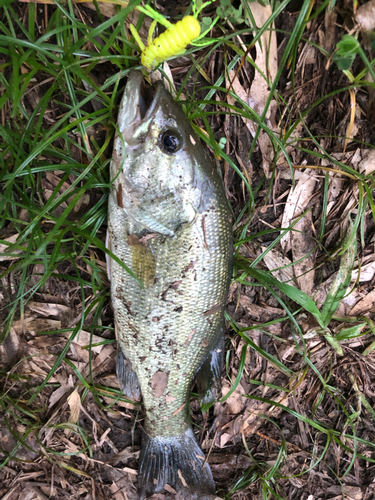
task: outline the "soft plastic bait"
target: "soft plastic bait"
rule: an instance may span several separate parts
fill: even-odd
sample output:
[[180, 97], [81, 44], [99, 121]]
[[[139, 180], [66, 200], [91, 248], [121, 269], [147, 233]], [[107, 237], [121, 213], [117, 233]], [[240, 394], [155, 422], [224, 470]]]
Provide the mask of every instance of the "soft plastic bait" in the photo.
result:
[[167, 59], [183, 52], [188, 44], [189, 44], [199, 36], [201, 31], [200, 24], [193, 16], [187, 16], [168, 29], [154, 40], [150, 45], [143, 50], [141, 58], [141, 62], [147, 69], [151, 69], [159, 63]]

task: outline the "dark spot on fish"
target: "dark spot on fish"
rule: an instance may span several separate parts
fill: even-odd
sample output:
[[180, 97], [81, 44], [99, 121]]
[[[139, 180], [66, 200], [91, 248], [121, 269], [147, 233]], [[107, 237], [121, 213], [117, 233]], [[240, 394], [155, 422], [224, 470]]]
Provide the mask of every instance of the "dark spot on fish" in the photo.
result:
[[176, 366], [179, 371], [180, 369], [180, 365], [178, 363]]
[[132, 336], [136, 339], [137, 339], [137, 335], [139, 334], [139, 331], [134, 325], [129, 322], [127, 322], [128, 325], [130, 329], [134, 331], [135, 333], [136, 334]]
[[191, 339], [196, 330], [194, 328], [189, 334], [184, 343], [185, 345], [189, 345]]
[[122, 303], [125, 307], [127, 311], [130, 316], [135, 316], [130, 307], [132, 303], [131, 302], [126, 300], [123, 295], [124, 291], [123, 288], [119, 287], [117, 287], [116, 290], [117, 297]]
[[123, 303], [129, 315], [134, 317], [135, 315], [131, 309], [130, 306], [131, 306], [131, 302], [129, 301], [123, 300]]
[[147, 356], [143, 356], [138, 358], [141, 360], [139, 361], [144, 362], [147, 358]]
[[206, 317], [207, 317], [216, 313], [221, 310], [222, 306], [222, 304], [220, 303], [211, 307], [211, 308], [204, 312], [203, 316]]
[[176, 342], [171, 339], [169, 343], [170, 347], [171, 345], [172, 354], [172, 358], [174, 358], [174, 356], [178, 353], [178, 349], [176, 347]]
[[209, 343], [207, 339], [205, 337], [200, 345], [199, 343], [200, 348], [201, 347], [208, 347]]
[[160, 317], [156, 316], [155, 315], [152, 319], [153, 322], [159, 322], [160, 321]]
[[131, 234], [133, 235], [128, 235], [127, 242], [129, 246], [134, 246], [139, 244], [140, 242], [138, 236], [135, 234]]
[[184, 268], [183, 273], [185, 273], [194, 267], [195, 263], [192, 261]]
[[123, 199], [122, 188], [122, 184], [119, 183], [116, 191], [117, 203], [120, 208], [123, 208]]
[[118, 171], [121, 167], [122, 161], [122, 148], [120, 145], [119, 150], [120, 150], [118, 155], [116, 147], [113, 151], [112, 157], [113, 161], [116, 166], [116, 167]]
[[158, 371], [153, 374], [151, 381], [151, 387], [153, 391], [154, 397], [158, 398], [162, 395], [168, 384], [169, 374], [168, 372], [167, 372]]
[[139, 242], [144, 244], [146, 247], [148, 244], [148, 240], [150, 240], [154, 238], [158, 238], [160, 235], [157, 233], [147, 233], [139, 239]]
[[[182, 280], [179, 280], [174, 282], [169, 286], [172, 288], [177, 290], [178, 286], [182, 283]], [[180, 293], [182, 293], [181, 291]]]
[[175, 312], [180, 313], [183, 311], [183, 307], [178, 307], [174, 309]]
[[202, 218], [202, 223], [201, 221], [202, 228], [204, 239], [204, 247], [208, 252], [209, 250], [209, 249], [206, 237], [206, 231], [205, 220], [206, 216], [205, 214]]
[[166, 296], [169, 290], [174, 290], [177, 294], [182, 295], [182, 292], [178, 290], [179, 285], [182, 283], [182, 280], [180, 280], [172, 283], [162, 292], [161, 297], [161, 298], [163, 301], [173, 303], [172, 301], [168, 301], [166, 300]]

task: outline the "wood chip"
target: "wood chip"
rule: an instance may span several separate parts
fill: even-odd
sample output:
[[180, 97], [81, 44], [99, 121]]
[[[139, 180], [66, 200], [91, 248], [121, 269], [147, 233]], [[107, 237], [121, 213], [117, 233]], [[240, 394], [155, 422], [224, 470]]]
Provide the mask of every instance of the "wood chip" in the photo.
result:
[[187, 487], [188, 486], [183, 476], [182, 475], [181, 471], [182, 470], [178, 469], [178, 475], [184, 487]]
[[177, 494], [177, 492], [174, 488], [167, 484], [165, 484], [164, 487], [164, 489], [170, 493], [175, 494]]
[[175, 416], [182, 411], [182, 410], [186, 404], [185, 402], [184, 404], [179, 407], [172, 415], [173, 416]]

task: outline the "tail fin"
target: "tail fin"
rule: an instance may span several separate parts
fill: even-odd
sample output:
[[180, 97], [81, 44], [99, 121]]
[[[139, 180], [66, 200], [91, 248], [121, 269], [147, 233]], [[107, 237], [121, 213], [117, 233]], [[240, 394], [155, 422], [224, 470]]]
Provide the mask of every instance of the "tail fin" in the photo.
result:
[[143, 435], [139, 469], [138, 482], [142, 498], [155, 492], [158, 493], [163, 491], [166, 484], [172, 487], [178, 491], [193, 492], [207, 494], [215, 492], [215, 486], [210, 468], [208, 464], [204, 466], [204, 458], [203, 453], [195, 439], [192, 429], [188, 428], [184, 433], [178, 436], [168, 437], [161, 437], [152, 438], [145, 434]]

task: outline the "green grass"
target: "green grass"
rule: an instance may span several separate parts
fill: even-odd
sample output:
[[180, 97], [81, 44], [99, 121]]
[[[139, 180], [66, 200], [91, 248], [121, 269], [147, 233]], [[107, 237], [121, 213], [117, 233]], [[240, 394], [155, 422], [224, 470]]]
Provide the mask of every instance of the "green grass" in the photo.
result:
[[[373, 200], [374, 176], [361, 174], [323, 148], [321, 138], [310, 130], [310, 117], [334, 98], [342, 98], [352, 89], [365, 94], [375, 84], [366, 80], [367, 71], [374, 77], [374, 63], [363, 46], [347, 39], [335, 55], [336, 75], [343, 74], [342, 83], [301, 109], [297, 97], [295, 77], [301, 44], [314, 46], [327, 61], [331, 54], [310, 39], [307, 26], [317, 18], [322, 19], [330, 4], [327, 0], [317, 8], [308, 1], [302, 2], [291, 32], [277, 31], [285, 43], [275, 80], [269, 83], [270, 91], [265, 110], [260, 116], [231, 90], [235, 104], [227, 105], [224, 75], [197, 91], [191, 85], [214, 51], [223, 53], [226, 71], [237, 68], [245, 54], [236, 37], [255, 43], [288, 6], [290, 1], [272, 2], [272, 16], [252, 40], [247, 26], [232, 32], [224, 19], [218, 19], [216, 39], [204, 38], [201, 47], [190, 48], [191, 66], [177, 93], [185, 92], [187, 99], [182, 104], [197, 133], [235, 172], [237, 185], [242, 183], [245, 196], [242, 206], [234, 206], [235, 270], [233, 281], [239, 287], [261, 287], [286, 313], [285, 318], [242, 328], [227, 312], [232, 336], [245, 342], [239, 360], [229, 348], [227, 359], [227, 373], [233, 386], [222, 402], [233, 393], [243, 377], [253, 386], [263, 386], [262, 380], [249, 380], [245, 370], [248, 349], [262, 357], [280, 374], [280, 383], [268, 384], [274, 396], [281, 392], [292, 394], [307, 376], [320, 386], [314, 403], [301, 413], [284, 404], [256, 394], [247, 397], [283, 409], [305, 425], [317, 443], [306, 451], [310, 457], [305, 467], [296, 468], [292, 477], [297, 478], [324, 464], [331, 476], [343, 482], [357, 460], [372, 464], [375, 460], [374, 442], [356, 435], [361, 419], [374, 419], [373, 407], [355, 381], [350, 380], [359, 405], [353, 404], [351, 390], [342, 388], [334, 374], [348, 339], [361, 336], [366, 344], [357, 352], [362, 364], [373, 348], [374, 326], [368, 318], [339, 318], [334, 315], [346, 293], [354, 263], [366, 240], [365, 212], [370, 211], [375, 221], [375, 206]], [[15, 257], [0, 263], [3, 296], [1, 340], [8, 338], [14, 319], [24, 318], [26, 305], [38, 293], [47, 293], [52, 282], [75, 290], [67, 303], [80, 314], [63, 349], [58, 352], [47, 376], [36, 384], [30, 375], [16, 369], [1, 373], [0, 411], [18, 443], [0, 465], [0, 470], [12, 459], [31, 432], [37, 436], [46, 423], [48, 400], [45, 391], [58, 387], [52, 380], [60, 366], [68, 367], [75, 376], [82, 402], [90, 393], [101, 408], [116, 412], [116, 402], [125, 400], [118, 390], [95, 384], [91, 368], [85, 378], [67, 357], [70, 346], [82, 328], [99, 335], [109, 327], [109, 289], [105, 274], [98, 261], [104, 261], [107, 199], [110, 187], [108, 170], [117, 111], [127, 72], [140, 64], [136, 44], [128, 36], [124, 20], [138, 4], [134, 1], [108, 20], [96, 12], [101, 24], [84, 24], [71, 3], [48, 6], [48, 23], [39, 30], [44, 19], [35, 3], [4, 2], [0, 18], [0, 107], [3, 115], [0, 130], [0, 244], [18, 232], [18, 240], [10, 245], [5, 254]], [[263, 264], [264, 255], [278, 246], [283, 235], [294, 230], [295, 222], [288, 228], [248, 231], [257, 209], [271, 202], [277, 168], [268, 180], [261, 172], [255, 184], [235, 161], [219, 147], [212, 127], [217, 117], [224, 119], [225, 115], [253, 120], [258, 126], [248, 157], [255, 153], [260, 131], [266, 131], [273, 146], [272, 166], [284, 154], [294, 180], [293, 162], [287, 150], [305, 154], [318, 166], [323, 158], [335, 169], [348, 173], [347, 189], [357, 189], [357, 201], [346, 236], [333, 248], [325, 248], [327, 234], [328, 170], [322, 183], [322, 212], [316, 221], [316, 243], [320, 267], [331, 263], [338, 272], [323, 309], [292, 283], [279, 282]], [[244, 450], [255, 464], [227, 488], [226, 498], [235, 498], [239, 491], [259, 491], [263, 498], [285, 498], [284, 488], [289, 479], [281, 472], [289, 454], [278, 422], [266, 417], [264, 421], [279, 435], [281, 444], [272, 465], [254, 456], [244, 440]], [[264, 331], [279, 348], [287, 339], [269, 333], [269, 326], [280, 323], [294, 336], [295, 362], [283, 361], [256, 343], [251, 336], [252, 330]], [[316, 327], [316, 338], [325, 338], [330, 364], [323, 371], [309, 348], [302, 319], [305, 314]], [[318, 418], [317, 409], [322, 405], [332, 405], [340, 412], [341, 420], [334, 429]], [[267, 125], [266, 114], [272, 99], [276, 100], [282, 120], [280, 135]], [[53, 423], [55, 427], [69, 425], [79, 437], [83, 452], [92, 455], [88, 433], [78, 425]], [[242, 252], [250, 242], [260, 247], [265, 238], [273, 241], [252, 260]], [[47, 448], [38, 441], [46, 457], [66, 468], [59, 458], [74, 455]], [[60, 179], [46, 198], [45, 183], [47, 173], [59, 171]], [[281, 89], [281, 79], [288, 75], [294, 98], [287, 103]], [[328, 457], [333, 449], [339, 449], [343, 458], [334, 472]], [[251, 20], [251, 4], [243, 3], [243, 15]], [[64, 333], [65, 329], [37, 333], [52, 337]], [[293, 134], [301, 124], [304, 136], [297, 140]], [[81, 211], [74, 211], [81, 200], [88, 200]], [[231, 372], [232, 362], [238, 362], [236, 377]], [[343, 144], [343, 137], [333, 136], [334, 144]], [[250, 57], [245, 56], [255, 72], [259, 70]], [[42, 264], [44, 271], [36, 275], [34, 269]], [[104, 393], [114, 402], [106, 404], [102, 397]], [[357, 141], [357, 146], [367, 148], [371, 145]], [[143, 13], [137, 25], [138, 30], [144, 19]]]

